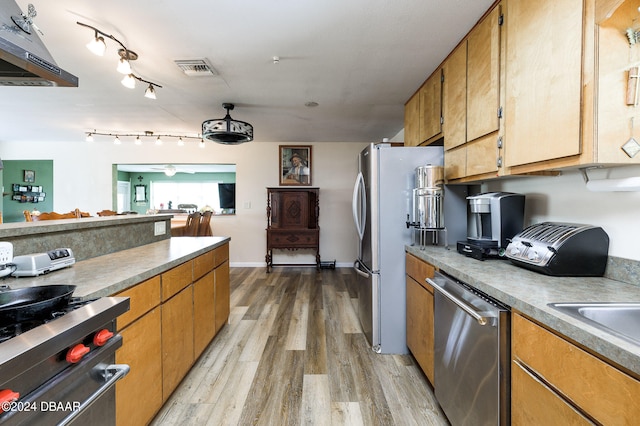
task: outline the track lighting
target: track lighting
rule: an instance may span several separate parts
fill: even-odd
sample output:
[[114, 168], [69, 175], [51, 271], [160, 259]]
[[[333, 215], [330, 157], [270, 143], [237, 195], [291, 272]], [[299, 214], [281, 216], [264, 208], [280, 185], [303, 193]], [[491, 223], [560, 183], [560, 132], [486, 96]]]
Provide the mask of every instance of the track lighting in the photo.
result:
[[162, 88], [162, 86], [144, 79], [134, 74], [131, 68], [131, 62], [138, 59], [137, 53], [128, 49], [124, 44], [112, 35], [106, 33], [92, 26], [77, 21], [78, 25], [92, 29], [94, 32], [94, 39], [87, 44], [87, 48], [96, 55], [103, 56], [106, 50], [105, 37], [110, 39], [119, 44], [121, 48], [118, 51], [119, 58], [116, 70], [125, 75], [121, 82], [125, 87], [134, 89], [137, 80], [149, 85], [145, 91], [145, 97], [152, 99], [156, 99], [155, 87]]
[[148, 87], [145, 92], [145, 94], [144, 96], [151, 99], [156, 99], [155, 89], [153, 88], [153, 84], [150, 83]]
[[167, 133], [159, 134], [149, 131], [129, 133], [121, 132], [107, 132], [94, 130], [86, 131], [86, 142], [93, 142], [95, 136], [105, 136], [112, 137], [113, 143], [118, 145], [122, 144], [122, 138], [131, 137], [133, 138], [135, 145], [142, 145], [145, 139], [155, 138], [155, 144], [159, 146], [163, 145], [163, 139], [166, 138], [177, 139], [177, 146], [185, 146], [185, 141], [196, 140], [199, 142], [199, 146], [204, 147], [204, 142], [200, 134], [194, 134], [190, 135], [186, 134], [173, 134]]

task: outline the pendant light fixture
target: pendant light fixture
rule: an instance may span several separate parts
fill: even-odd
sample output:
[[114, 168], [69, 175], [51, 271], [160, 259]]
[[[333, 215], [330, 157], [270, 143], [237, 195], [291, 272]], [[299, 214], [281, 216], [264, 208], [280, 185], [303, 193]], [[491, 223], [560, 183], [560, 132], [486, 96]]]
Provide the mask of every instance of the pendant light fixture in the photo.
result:
[[231, 118], [229, 111], [234, 109], [234, 104], [230, 103], [223, 103], [222, 105], [227, 111], [225, 118], [207, 120], [202, 123], [202, 137], [218, 143], [229, 145], [235, 145], [252, 141], [253, 139], [253, 126], [247, 122], [235, 120]]

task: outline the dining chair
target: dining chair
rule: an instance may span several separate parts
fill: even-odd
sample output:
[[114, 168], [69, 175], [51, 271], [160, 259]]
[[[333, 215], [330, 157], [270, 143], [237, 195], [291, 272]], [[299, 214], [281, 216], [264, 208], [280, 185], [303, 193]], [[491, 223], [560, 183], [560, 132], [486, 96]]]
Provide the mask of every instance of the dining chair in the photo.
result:
[[110, 216], [117, 215], [118, 213], [112, 210], [110, 210], [106, 209], [96, 213], [100, 217]]
[[213, 213], [212, 211], [204, 211], [201, 216], [197, 234], [199, 236], [212, 236], [212, 232], [210, 227], [210, 223], [211, 217]]
[[184, 230], [182, 236], [197, 236], [200, 223], [201, 216], [201, 212], [195, 212], [188, 215], [187, 218]]
[[46, 212], [42, 212], [37, 215], [32, 214], [31, 212], [27, 210], [23, 211], [23, 213], [27, 222], [32, 222], [36, 221], [49, 220], [68, 219], [73, 218], [80, 218], [81, 213], [78, 208], [68, 213]]

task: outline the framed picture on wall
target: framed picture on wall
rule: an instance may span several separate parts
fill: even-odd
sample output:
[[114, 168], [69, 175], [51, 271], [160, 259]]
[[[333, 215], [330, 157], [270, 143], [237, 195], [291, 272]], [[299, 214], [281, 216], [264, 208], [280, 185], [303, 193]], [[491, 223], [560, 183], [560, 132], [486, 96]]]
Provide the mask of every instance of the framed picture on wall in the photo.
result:
[[35, 171], [31, 170], [24, 170], [23, 173], [24, 171], [23, 181], [26, 183], [31, 183], [35, 182]]
[[280, 175], [279, 184], [285, 186], [302, 186], [311, 185], [311, 170], [312, 166], [311, 161], [311, 146], [279, 145], [279, 167]]

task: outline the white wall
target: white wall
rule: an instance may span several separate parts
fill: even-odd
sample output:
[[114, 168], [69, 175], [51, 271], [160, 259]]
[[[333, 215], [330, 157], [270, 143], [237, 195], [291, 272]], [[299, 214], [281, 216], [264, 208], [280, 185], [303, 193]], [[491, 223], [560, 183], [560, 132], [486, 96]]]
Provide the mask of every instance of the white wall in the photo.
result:
[[[492, 182], [483, 185], [482, 191], [504, 191], [522, 193], [526, 195], [525, 208], [525, 225], [549, 221], [580, 223], [601, 226], [610, 237], [609, 255], [640, 261], [640, 192], [591, 192], [587, 190], [581, 173], [577, 170], [567, 172], [555, 177], [533, 177], [511, 178], [507, 180]], [[589, 180], [640, 176], [640, 166], [588, 170]]]
[[[54, 159], [54, 211], [68, 211], [76, 208], [93, 213], [112, 206], [112, 165], [119, 163], [230, 163], [237, 164], [236, 199], [238, 213], [234, 216], [214, 216], [212, 222], [215, 235], [231, 236], [230, 259], [233, 266], [261, 266], [265, 264], [266, 241], [266, 186], [278, 186], [278, 143], [253, 142], [237, 146], [225, 146], [209, 142], [203, 150], [193, 143], [180, 148], [167, 141], [160, 148], [150, 143], [139, 147], [131, 143], [115, 146], [106, 139], [89, 143], [81, 141], [62, 143], [37, 142], [16, 144], [0, 142], [2, 160]], [[321, 241], [320, 252], [323, 260], [334, 260], [343, 265], [351, 265], [357, 254], [357, 239], [354, 228], [351, 210], [352, 189], [357, 169], [357, 155], [366, 144], [362, 143], [321, 143], [312, 143], [312, 185], [320, 188], [320, 213]], [[276, 258], [276, 262], [307, 262], [314, 257], [306, 255], [291, 257], [285, 254]]]

